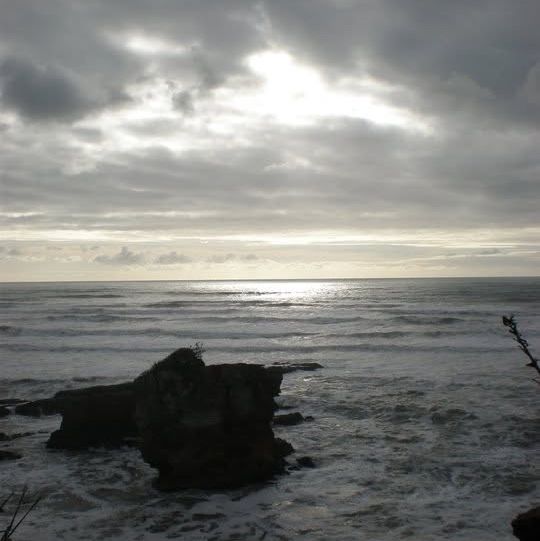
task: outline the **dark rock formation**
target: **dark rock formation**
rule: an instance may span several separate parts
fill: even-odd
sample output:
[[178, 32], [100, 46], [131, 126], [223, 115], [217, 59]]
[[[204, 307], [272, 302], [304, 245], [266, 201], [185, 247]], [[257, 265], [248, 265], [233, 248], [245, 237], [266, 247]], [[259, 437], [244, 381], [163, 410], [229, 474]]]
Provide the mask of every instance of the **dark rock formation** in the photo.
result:
[[[131, 382], [118, 385], [100, 386], [59, 392], [51, 398], [19, 404], [15, 407], [18, 414], [38, 416], [59, 413], [63, 415], [60, 429], [52, 433], [47, 443], [48, 448], [77, 450], [98, 446], [114, 447], [129, 444], [138, 445], [144, 459], [159, 471], [157, 487], [168, 490], [186, 488], [232, 488], [267, 480], [275, 474], [286, 470], [284, 457], [295, 451], [289, 443], [274, 436], [271, 424], [277, 407], [273, 398], [279, 394], [283, 370], [241, 363], [205, 366], [197, 349], [179, 349]], [[299, 413], [284, 416], [284, 425], [304, 419]], [[7, 441], [28, 434], [2, 435], [0, 439]]]
[[111, 447], [129, 444], [137, 434], [133, 416], [135, 408], [133, 386], [131, 382], [117, 385], [101, 386], [58, 392], [53, 399], [58, 412], [62, 414], [62, 421], [60, 429], [52, 433], [47, 445], [49, 448], [68, 449], [81, 449], [93, 446], [107, 446]]
[[159, 471], [157, 487], [167, 490], [186, 488], [231, 488], [266, 480], [285, 468], [284, 456], [290, 452], [290, 447], [274, 437], [271, 424], [276, 405], [273, 398], [279, 393], [282, 374], [259, 365], [237, 364], [206, 366], [197, 353], [190, 349], [179, 349], [135, 380], [136, 394], [136, 420], [141, 438], [140, 447], [144, 459]]
[[0, 406], [0, 417], [2, 417], [6, 416], [10, 414], [10, 410], [6, 407], [4, 406]]
[[7, 460], [16, 460], [22, 458], [22, 457], [23, 456], [16, 452], [7, 450], [1, 450], [0, 448], [0, 461]]
[[524, 513], [519, 514], [512, 522], [513, 534], [521, 541], [538, 541], [540, 538], [540, 506], [532, 509]]
[[289, 426], [296, 425], [302, 423], [305, 419], [301, 413], [297, 412], [292, 413], [277, 415], [274, 418], [274, 425]]

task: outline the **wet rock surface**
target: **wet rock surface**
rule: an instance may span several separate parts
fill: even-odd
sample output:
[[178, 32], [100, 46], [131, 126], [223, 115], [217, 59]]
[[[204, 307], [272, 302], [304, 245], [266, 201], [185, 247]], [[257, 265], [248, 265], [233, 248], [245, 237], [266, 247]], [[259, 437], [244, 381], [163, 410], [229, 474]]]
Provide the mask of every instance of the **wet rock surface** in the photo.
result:
[[179, 349], [135, 380], [137, 398], [136, 418], [141, 440], [140, 447], [144, 459], [159, 471], [157, 487], [167, 490], [186, 488], [232, 488], [263, 481], [284, 470], [284, 456], [290, 452], [289, 447], [274, 437], [271, 424], [276, 406], [273, 397], [279, 394], [282, 374], [259, 365], [233, 364], [208, 366], [190, 349]]
[[536, 541], [540, 540], [540, 506], [538, 506], [518, 515], [512, 522], [513, 534], [521, 541]]

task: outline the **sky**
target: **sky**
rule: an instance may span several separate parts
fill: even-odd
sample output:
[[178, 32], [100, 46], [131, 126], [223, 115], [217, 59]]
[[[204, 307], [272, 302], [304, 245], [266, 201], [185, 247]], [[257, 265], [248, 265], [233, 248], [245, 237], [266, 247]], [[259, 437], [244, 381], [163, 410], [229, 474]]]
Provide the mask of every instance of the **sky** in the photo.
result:
[[35, 0], [0, 0], [0, 281], [179, 279], [343, 278], [437, 276], [528, 276], [540, 273], [540, 5], [536, 0]]

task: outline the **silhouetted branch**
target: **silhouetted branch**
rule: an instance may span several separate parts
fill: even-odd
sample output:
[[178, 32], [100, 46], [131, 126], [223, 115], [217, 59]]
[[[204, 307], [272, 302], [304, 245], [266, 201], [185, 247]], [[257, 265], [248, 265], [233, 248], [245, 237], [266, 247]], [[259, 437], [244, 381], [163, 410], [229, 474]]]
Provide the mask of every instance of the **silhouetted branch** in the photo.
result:
[[[36, 506], [41, 499], [41, 496], [36, 496], [26, 511], [24, 513], [23, 508], [28, 490], [26, 485], [22, 490], [14, 510], [12, 513], [9, 523], [5, 529], [1, 534], [0, 541], [7, 541], [11, 540], [13, 535], [29, 514]], [[4, 507], [15, 494], [11, 493], [5, 498], [0, 506], [0, 511], [4, 511]]]
[[[540, 367], [538, 361], [532, 354], [529, 349], [529, 345], [527, 341], [521, 334], [517, 327], [517, 323], [513, 314], [509, 316], [503, 316], [502, 321], [504, 326], [508, 327], [509, 333], [513, 335], [513, 339], [517, 342], [519, 347], [528, 358], [529, 358], [530, 362], [526, 366], [533, 367], [540, 375]], [[540, 380], [534, 379], [536, 383], [540, 384]]]

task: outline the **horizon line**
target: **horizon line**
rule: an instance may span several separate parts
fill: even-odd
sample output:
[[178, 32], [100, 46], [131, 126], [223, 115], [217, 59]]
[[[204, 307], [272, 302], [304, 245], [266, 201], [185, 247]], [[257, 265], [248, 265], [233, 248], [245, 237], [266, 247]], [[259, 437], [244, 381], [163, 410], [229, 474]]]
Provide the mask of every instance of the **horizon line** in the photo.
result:
[[25, 284], [43, 284], [66, 283], [133, 283], [150, 282], [154, 283], [159, 282], [290, 282], [294, 281], [305, 282], [351, 281], [380, 280], [421, 280], [478, 279], [482, 280], [491, 279], [533, 279], [540, 278], [540, 275], [511, 275], [489, 276], [464, 276], [425, 276], [403, 277], [361, 277], [339, 278], [270, 278], [208, 279], [129, 279], [121, 280], [117, 279], [107, 280], [34, 280], [6, 281], [0, 280], [0, 285]]

